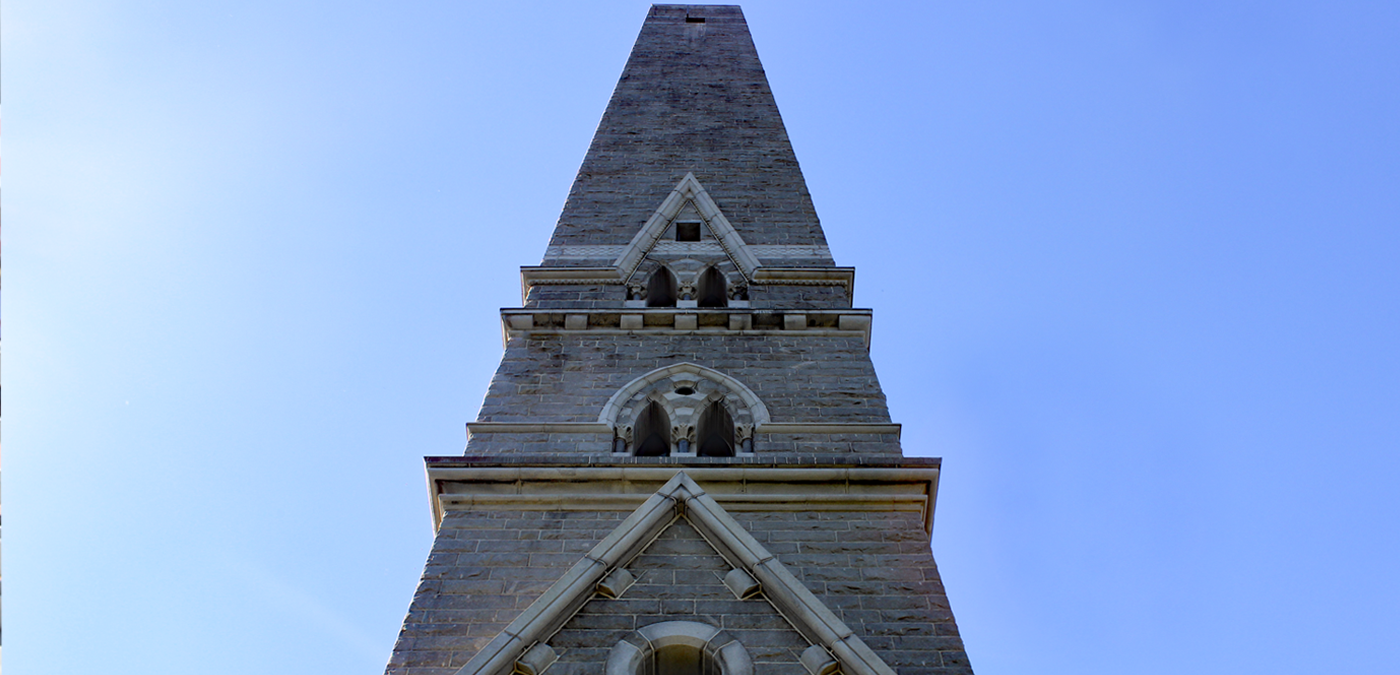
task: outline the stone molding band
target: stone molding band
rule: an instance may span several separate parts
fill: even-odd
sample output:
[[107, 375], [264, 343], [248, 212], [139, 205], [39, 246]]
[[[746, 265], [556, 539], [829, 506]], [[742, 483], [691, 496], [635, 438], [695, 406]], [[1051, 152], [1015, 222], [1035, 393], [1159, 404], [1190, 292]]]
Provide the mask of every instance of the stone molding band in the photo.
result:
[[619, 334], [685, 332], [716, 334], [770, 335], [776, 332], [821, 337], [862, 337], [865, 346], [869, 348], [872, 329], [872, 312], [868, 309], [780, 311], [746, 308], [643, 308], [629, 307], [610, 309], [566, 309], [504, 308], [500, 310], [503, 345], [513, 336], [586, 332], [594, 334]]
[[[530, 287], [541, 285], [619, 285], [625, 283], [630, 274], [618, 267], [525, 266], [520, 268], [522, 304], [526, 301]], [[752, 276], [745, 275], [751, 285], [798, 286], [836, 286], [845, 288], [850, 297], [854, 294], [855, 271], [854, 267], [758, 267], [752, 271]]]
[[[758, 423], [753, 433], [814, 434], [859, 434], [866, 435], [891, 434], [899, 436], [903, 425], [892, 423]], [[508, 433], [609, 434], [613, 433], [612, 425], [605, 423], [549, 423], [527, 422], [523, 423], [505, 422], [471, 422], [466, 425], [469, 434], [494, 433]]]
[[[832, 257], [829, 247], [824, 245], [780, 244], [752, 244], [747, 247], [759, 259], [780, 259], [789, 258], [826, 260]], [[613, 260], [624, 254], [627, 245], [562, 245], [547, 247], [544, 259]], [[658, 241], [653, 251], [664, 254], [701, 255], [723, 252], [722, 246], [716, 241], [685, 242], [669, 241]]]
[[809, 467], [733, 466], [555, 466], [449, 465], [445, 462], [430, 461], [427, 470], [434, 527], [439, 526], [447, 510], [632, 510], [658, 486], [683, 473], [705, 483], [711, 496], [734, 510], [915, 511], [922, 513], [925, 533], [931, 536], [939, 472], [938, 466]]
[[[876, 495], [832, 495], [783, 493], [770, 495], [750, 494], [729, 495], [721, 494], [713, 495], [715, 499], [734, 511], [837, 511], [922, 512], [928, 497], [923, 493]], [[577, 511], [622, 510], [635, 508], [645, 500], [645, 495], [569, 494], [535, 495], [511, 495], [444, 493], [439, 496], [439, 505], [444, 511], [463, 510], [489, 510], [505, 508], [530, 511]]]

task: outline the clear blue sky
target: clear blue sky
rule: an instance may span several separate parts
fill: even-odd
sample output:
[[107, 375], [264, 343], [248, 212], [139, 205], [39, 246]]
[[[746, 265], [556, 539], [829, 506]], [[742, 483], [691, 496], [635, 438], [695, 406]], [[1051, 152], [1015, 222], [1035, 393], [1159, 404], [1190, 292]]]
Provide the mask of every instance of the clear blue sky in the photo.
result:
[[[875, 309], [874, 357], [908, 454], [945, 458], [933, 547], [978, 674], [1400, 673], [1400, 82], [1400, 6], [1392, 2], [1216, 2], [923, 2], [884, 6], [754, 2], [743, 5], [838, 263], [858, 267], [856, 304]], [[432, 541], [421, 456], [459, 453], [501, 350], [497, 308], [519, 304], [518, 266], [537, 263], [648, 3], [47, 2], [3, 5], [5, 289], [5, 667], [17, 673], [380, 673]]]

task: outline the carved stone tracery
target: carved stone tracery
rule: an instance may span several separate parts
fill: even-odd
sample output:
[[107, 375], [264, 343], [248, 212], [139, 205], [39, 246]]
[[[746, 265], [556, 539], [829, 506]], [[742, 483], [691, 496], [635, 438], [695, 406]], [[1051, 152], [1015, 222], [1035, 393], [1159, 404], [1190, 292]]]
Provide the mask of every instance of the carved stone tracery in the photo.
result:
[[638, 378], [618, 391], [605, 406], [599, 420], [615, 428], [615, 437], [622, 440], [627, 450], [635, 451], [632, 426], [648, 405], [654, 403], [662, 408], [670, 422], [672, 453], [688, 456], [695, 453], [697, 424], [705, 410], [716, 403], [723, 407], [735, 424], [736, 452], [752, 452], [752, 428], [768, 421], [767, 409], [753, 392], [736, 380], [718, 371], [693, 364], [683, 363], [656, 370]]

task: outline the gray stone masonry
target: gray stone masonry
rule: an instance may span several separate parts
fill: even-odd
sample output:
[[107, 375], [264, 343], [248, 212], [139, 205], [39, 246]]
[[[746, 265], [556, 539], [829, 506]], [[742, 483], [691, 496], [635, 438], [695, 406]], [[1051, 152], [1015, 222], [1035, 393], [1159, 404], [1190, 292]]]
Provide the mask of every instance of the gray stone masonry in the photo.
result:
[[386, 672], [393, 675], [452, 675], [517, 616], [588, 550], [621, 523], [627, 512], [566, 512], [454, 511], [445, 515]]
[[888, 664], [901, 675], [968, 675], [972, 673], [919, 515], [911, 513], [849, 512], [736, 512], [730, 514], [778, 558]]
[[805, 286], [769, 284], [751, 286], [749, 295], [751, 307], [757, 309], [814, 309], [847, 308], [852, 307], [852, 301], [845, 288], [832, 286]]
[[[738, 549], [721, 538], [742, 535], [725, 516], [722, 536], [704, 525], [725, 505], [728, 514], [861, 639], [853, 643], [810, 631], [852, 671], [884, 673], [871, 651], [900, 675], [972, 675], [929, 545], [939, 461], [905, 458], [868, 350], [872, 313], [852, 307], [854, 269], [836, 267], [742, 13], [737, 6], [653, 5], [578, 172], [541, 265], [522, 269], [526, 307], [501, 310], [505, 352], [471, 428], [464, 456], [426, 458], [438, 533], [386, 671], [389, 675], [454, 675], [480, 652], [481, 675], [509, 675], [510, 663], [538, 634], [500, 635], [512, 621], [536, 626], [524, 611], [647, 499], [648, 530], [629, 529], [628, 556], [672, 513], [690, 513], [699, 530], [682, 516], [626, 566], [639, 580], [619, 598], [585, 597], [596, 578], [571, 576], [568, 602], [541, 631], [551, 630], [584, 603], [549, 641], [560, 657], [544, 675], [600, 675], [609, 649], [626, 633], [662, 620], [699, 621], [728, 631], [747, 648], [760, 675], [805, 675], [797, 657], [809, 644], [764, 596], [738, 601], [720, 581], [729, 566], [698, 532], [706, 532], [732, 557]], [[808, 632], [807, 616], [830, 617], [805, 594], [793, 605], [793, 582], [767, 559], [743, 562]], [[679, 465], [702, 491], [706, 472], [713, 491], [662, 513], [656, 505], [666, 498], [637, 488], [672, 476]], [[627, 248], [688, 172], [695, 176], [637, 241], [645, 248]], [[668, 422], [674, 456], [637, 457], [614, 448], [663, 450]], [[752, 448], [733, 457], [694, 457], [702, 438], [710, 449]], [[601, 575], [616, 559], [581, 563]], [[690, 227], [698, 218], [709, 224], [705, 241]], [[629, 388], [629, 383], [660, 368], [668, 369]]]
[[[753, 457], [723, 458], [725, 462], [746, 461], [769, 463], [791, 462], [796, 457], [813, 457], [824, 463], [847, 461], [853, 456], [899, 458], [901, 454], [899, 439], [895, 434], [819, 434], [759, 433], [754, 435], [754, 453]], [[468, 440], [466, 455], [477, 457], [496, 457], [516, 455], [545, 456], [584, 459], [592, 457], [612, 457], [613, 433], [557, 433], [529, 432], [525, 433], [473, 433]]]
[[[900, 675], [968, 675], [971, 671], [918, 514], [861, 512], [736, 512], [730, 513]], [[386, 673], [393, 675], [451, 675], [627, 516], [627, 512], [451, 511], [443, 521]], [[594, 599], [549, 642], [561, 653], [558, 675], [597, 673], [600, 655], [627, 631], [658, 620], [695, 620], [725, 628], [739, 637], [764, 672], [798, 675], [795, 656], [806, 645], [764, 600], [736, 601], [715, 575], [729, 567], [681, 520], [627, 567], [641, 579], [618, 600]]]
[[890, 423], [887, 406], [867, 350], [859, 338], [794, 335], [713, 335], [680, 333], [639, 338], [633, 335], [573, 333], [510, 340], [476, 421], [507, 422], [594, 422], [607, 400], [628, 382], [657, 368], [687, 361], [730, 374], [748, 386], [766, 404], [774, 422], [837, 422]]
[[626, 296], [626, 286], [619, 284], [605, 285], [561, 284], [557, 285], [539, 285], [530, 287], [524, 306], [554, 309], [562, 308], [577, 309], [602, 309], [623, 307]]
[[732, 569], [685, 519], [678, 520], [626, 568], [639, 579], [619, 600], [596, 596], [548, 642], [561, 655], [557, 675], [602, 675], [609, 648], [631, 631], [654, 623], [673, 620], [694, 621], [724, 629], [745, 645], [757, 671], [771, 675], [806, 675], [797, 658], [809, 643], [762, 597], [739, 601], [721, 580]]
[[[626, 287], [621, 284], [541, 284], [530, 287], [524, 303], [524, 307], [546, 309], [623, 309], [626, 298]], [[852, 306], [850, 295], [843, 286], [812, 286], [775, 284], [757, 284], [750, 287], [748, 308], [754, 310], [844, 309]]]
[[[688, 171], [693, 173], [748, 244], [826, 245], [825, 238], [742, 12], [737, 6], [656, 6], [650, 11], [572, 187], [549, 245], [626, 245]], [[544, 265], [577, 265], [580, 261], [545, 257]], [[687, 22], [687, 16], [704, 19], [703, 23]]]

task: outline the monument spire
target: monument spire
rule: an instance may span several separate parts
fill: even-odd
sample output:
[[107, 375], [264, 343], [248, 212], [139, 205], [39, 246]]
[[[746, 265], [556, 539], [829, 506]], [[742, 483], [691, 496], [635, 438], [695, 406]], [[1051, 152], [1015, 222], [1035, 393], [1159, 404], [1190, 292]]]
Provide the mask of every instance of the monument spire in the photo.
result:
[[542, 264], [522, 268], [523, 305], [500, 310], [504, 353], [460, 455], [425, 457], [436, 538], [387, 670], [391, 675], [971, 675], [929, 546], [941, 460], [905, 457], [869, 354], [872, 310], [853, 307], [854, 270], [834, 264], [740, 9], [732, 6], [657, 5], [650, 11], [568, 199]]
[[590, 264], [599, 260], [558, 256], [569, 246], [625, 245], [684, 176], [694, 174], [748, 244], [805, 246], [818, 253], [804, 252], [806, 261], [831, 263], [823, 232], [742, 11], [735, 5], [654, 5], [650, 10], [574, 182], [553, 235], [543, 265]]

